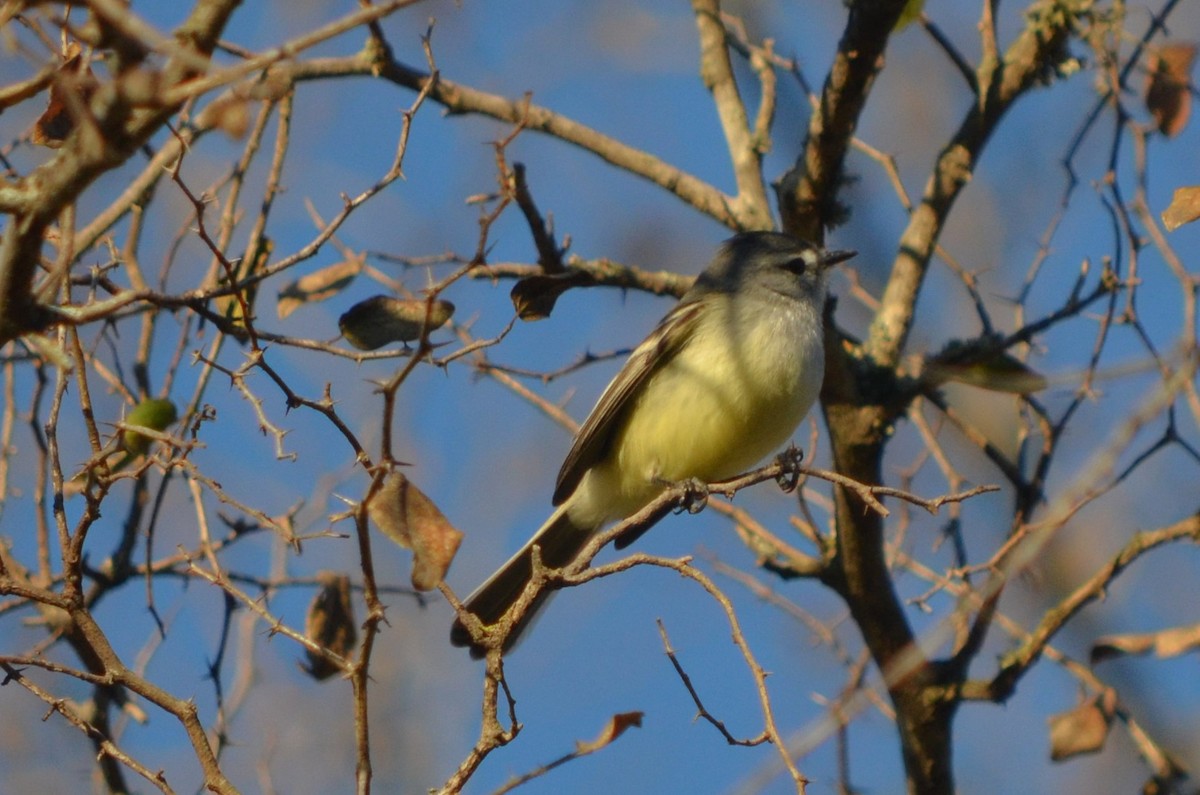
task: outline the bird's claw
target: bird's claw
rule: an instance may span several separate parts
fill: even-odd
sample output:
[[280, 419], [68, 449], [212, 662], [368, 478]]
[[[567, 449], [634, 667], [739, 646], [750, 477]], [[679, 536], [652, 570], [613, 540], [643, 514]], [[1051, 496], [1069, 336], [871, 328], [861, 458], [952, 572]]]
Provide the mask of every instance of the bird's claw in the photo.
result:
[[776, 458], [776, 462], [783, 469], [776, 477], [776, 482], [785, 493], [789, 493], [797, 487], [800, 475], [800, 465], [803, 458], [803, 451], [793, 445], [789, 445], [787, 449], [779, 453]]
[[696, 478], [690, 478], [673, 485], [680, 490], [680, 498], [675, 513], [686, 511], [690, 514], [697, 514], [703, 511], [707, 505], [709, 494], [708, 485]]

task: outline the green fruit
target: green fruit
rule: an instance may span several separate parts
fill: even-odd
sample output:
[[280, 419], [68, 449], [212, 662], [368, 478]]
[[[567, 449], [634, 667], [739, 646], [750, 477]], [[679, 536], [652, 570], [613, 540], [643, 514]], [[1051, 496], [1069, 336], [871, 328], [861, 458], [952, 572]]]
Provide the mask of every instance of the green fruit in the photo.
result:
[[[156, 431], [163, 431], [176, 421], [178, 417], [177, 409], [170, 400], [157, 398], [147, 398], [138, 404], [125, 418], [125, 424], [139, 426]], [[132, 429], [123, 432], [122, 441], [124, 448], [132, 454], [144, 454], [149, 448], [153, 439]]]

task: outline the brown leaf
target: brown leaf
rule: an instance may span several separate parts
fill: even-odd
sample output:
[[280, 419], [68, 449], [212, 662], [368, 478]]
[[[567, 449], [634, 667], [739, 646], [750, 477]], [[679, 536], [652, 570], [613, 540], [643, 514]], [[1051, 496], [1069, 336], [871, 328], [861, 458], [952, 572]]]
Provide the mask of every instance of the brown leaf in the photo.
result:
[[452, 526], [436, 505], [400, 472], [393, 472], [368, 504], [368, 514], [379, 530], [401, 546], [412, 550], [414, 559], [411, 580], [414, 588], [420, 591], [432, 590], [443, 580], [462, 540], [462, 533]]
[[1173, 657], [1200, 648], [1200, 624], [1191, 626], [1174, 628], [1160, 631], [1156, 636], [1155, 643], [1155, 651], [1158, 657], [1163, 658]]
[[250, 112], [249, 101], [243, 98], [234, 96], [215, 100], [206, 110], [212, 120], [214, 126], [222, 131], [230, 138], [234, 140], [239, 140], [243, 138], [249, 128], [250, 120]]
[[582, 755], [592, 753], [605, 747], [613, 742], [631, 727], [641, 727], [644, 713], [640, 711], [632, 711], [613, 715], [600, 734], [596, 739], [590, 742], [577, 742], [577, 753]]
[[519, 317], [527, 321], [542, 319], [548, 317], [552, 312], [558, 298], [566, 291], [574, 287], [594, 284], [595, 279], [585, 271], [575, 269], [558, 274], [541, 274], [524, 278], [518, 281], [511, 290], [510, 296]]
[[[310, 604], [306, 618], [305, 634], [309, 639], [345, 659], [349, 659], [357, 640], [357, 629], [350, 593], [349, 576], [332, 572], [319, 572], [318, 577], [322, 582], [322, 587]], [[323, 656], [307, 649], [308, 664], [300, 667], [317, 680], [324, 680], [341, 671], [341, 668]]]
[[365, 253], [320, 269], [284, 286], [278, 293], [277, 306], [277, 314], [280, 319], [284, 319], [302, 305], [322, 301], [332, 297], [348, 286], [361, 271], [365, 262]]
[[1187, 124], [1191, 109], [1190, 74], [1196, 54], [1196, 45], [1189, 43], [1175, 43], [1162, 46], [1150, 59], [1145, 95], [1145, 101], [1159, 131], [1168, 137], [1173, 137], [1179, 134]]
[[1189, 186], [1175, 189], [1170, 206], [1161, 215], [1164, 224], [1168, 231], [1172, 231], [1185, 224], [1190, 223], [1200, 218], [1200, 186]]
[[356, 304], [339, 318], [339, 328], [346, 339], [351, 345], [361, 350], [374, 350], [389, 343], [398, 341], [406, 343], [420, 338], [423, 328], [427, 331], [437, 329], [449, 320], [455, 309], [452, 303], [442, 300], [435, 300], [431, 303], [423, 299], [399, 299], [382, 295], [377, 295]]
[[1168, 629], [1151, 633], [1132, 633], [1103, 636], [1093, 644], [1090, 655], [1092, 664], [1128, 654], [1141, 655], [1153, 652], [1160, 658], [1174, 657], [1200, 647], [1200, 625], [1195, 625]]
[[82, 59], [80, 47], [76, 42], [70, 42], [62, 54], [63, 60], [50, 87], [47, 108], [37, 120], [30, 134], [31, 143], [52, 148], [60, 148], [75, 127], [75, 120], [68, 96], [75, 95], [77, 107], [85, 105], [94, 85], [90, 65]]
[[281, 72], [272, 71], [268, 72], [265, 78], [257, 77], [248, 85], [243, 84], [240, 88], [245, 92], [245, 97], [250, 100], [256, 101], [277, 102], [281, 100], [293, 90], [293, 82]]
[[1097, 752], [1102, 749], [1106, 740], [1115, 707], [1115, 694], [1109, 690], [1095, 696], [1074, 709], [1051, 716], [1048, 720], [1050, 728], [1051, 760], [1061, 761], [1077, 755]]
[[1124, 634], [1122, 635], [1111, 635], [1098, 638], [1091, 648], [1090, 659], [1092, 664], [1129, 654], [1140, 655], [1148, 653], [1153, 645], [1152, 634]]
[[1018, 394], [1030, 394], [1046, 388], [1048, 382], [1044, 376], [1008, 354], [1002, 352], [985, 361], [964, 364], [953, 362], [931, 362], [930, 367], [931, 375], [941, 381], [954, 381], [974, 386], [991, 391]]

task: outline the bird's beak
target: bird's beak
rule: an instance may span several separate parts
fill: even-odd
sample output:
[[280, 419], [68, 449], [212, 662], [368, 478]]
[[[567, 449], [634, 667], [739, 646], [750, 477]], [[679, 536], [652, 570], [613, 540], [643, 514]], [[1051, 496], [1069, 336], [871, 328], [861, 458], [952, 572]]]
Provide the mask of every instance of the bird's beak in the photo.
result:
[[856, 255], [858, 251], [852, 250], [828, 250], [823, 253], [822, 262], [823, 266], [827, 268], [850, 259]]

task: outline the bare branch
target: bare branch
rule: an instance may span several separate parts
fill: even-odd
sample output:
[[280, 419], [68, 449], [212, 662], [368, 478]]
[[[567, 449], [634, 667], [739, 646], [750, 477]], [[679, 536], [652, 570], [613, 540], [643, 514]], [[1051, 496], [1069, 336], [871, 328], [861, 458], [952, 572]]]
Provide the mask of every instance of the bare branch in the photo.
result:
[[763, 129], [751, 131], [747, 113], [732, 72], [725, 29], [721, 19], [719, 0], [691, 0], [699, 34], [701, 49], [700, 73], [705, 86], [712, 94], [725, 136], [739, 193], [730, 208], [737, 219], [737, 228], [745, 230], [766, 230], [774, 227], [767, 199], [766, 189], [762, 174], [762, 157], [769, 145], [769, 121], [773, 113], [773, 94], [765, 92], [761, 110], [765, 116]]

